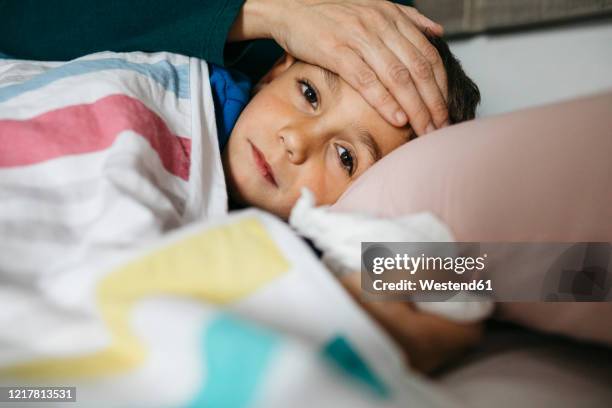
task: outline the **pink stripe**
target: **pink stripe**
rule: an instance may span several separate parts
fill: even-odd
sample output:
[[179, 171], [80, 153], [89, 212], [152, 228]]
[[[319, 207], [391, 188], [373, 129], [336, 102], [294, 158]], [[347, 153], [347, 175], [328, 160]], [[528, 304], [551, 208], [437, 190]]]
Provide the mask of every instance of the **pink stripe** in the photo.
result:
[[186, 181], [189, 177], [191, 140], [172, 133], [161, 118], [138, 100], [125, 95], [116, 94], [105, 97], [91, 104], [75, 105], [50, 111], [28, 120], [0, 120], [0, 167], [7, 167], [29, 165], [68, 155], [88, 153], [105, 149], [112, 145], [121, 131], [131, 130], [146, 139], [158, 154], [166, 170]]

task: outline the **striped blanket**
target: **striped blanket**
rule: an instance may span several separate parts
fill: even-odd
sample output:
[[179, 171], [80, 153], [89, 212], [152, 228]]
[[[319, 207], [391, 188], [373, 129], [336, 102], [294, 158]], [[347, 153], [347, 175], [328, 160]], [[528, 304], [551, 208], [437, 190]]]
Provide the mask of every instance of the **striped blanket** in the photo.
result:
[[58, 273], [80, 273], [81, 269], [103, 262], [111, 253], [152, 240], [169, 230], [199, 219], [212, 217], [226, 213], [226, 190], [220, 158], [207, 64], [203, 60], [167, 53], [135, 53], [121, 54], [102, 52], [67, 62], [40, 62], [0, 59], [0, 235], [0, 276], [10, 275], [13, 280], [35, 275], [39, 282]]

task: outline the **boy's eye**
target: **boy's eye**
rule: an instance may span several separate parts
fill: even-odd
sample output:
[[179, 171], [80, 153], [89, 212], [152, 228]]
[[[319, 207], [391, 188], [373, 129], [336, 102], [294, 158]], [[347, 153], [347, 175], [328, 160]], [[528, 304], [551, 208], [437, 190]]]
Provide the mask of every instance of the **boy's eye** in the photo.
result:
[[336, 145], [336, 148], [341, 165], [345, 168], [349, 176], [353, 175], [354, 169], [354, 161], [352, 153], [347, 149], [339, 145]]
[[308, 81], [304, 80], [300, 80], [300, 89], [306, 101], [316, 109], [319, 103], [318, 96], [316, 90], [310, 85]]

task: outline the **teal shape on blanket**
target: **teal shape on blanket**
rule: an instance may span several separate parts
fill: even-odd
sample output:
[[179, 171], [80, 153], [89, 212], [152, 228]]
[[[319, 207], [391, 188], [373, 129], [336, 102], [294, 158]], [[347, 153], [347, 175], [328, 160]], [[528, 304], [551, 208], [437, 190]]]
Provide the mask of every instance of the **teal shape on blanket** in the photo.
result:
[[390, 395], [389, 390], [379, 377], [370, 369], [367, 364], [355, 350], [344, 336], [336, 336], [323, 347], [322, 353], [325, 358], [332, 362], [345, 374], [363, 384], [364, 384], [378, 396], [381, 398], [387, 399]]
[[203, 353], [203, 364], [206, 368], [205, 381], [202, 388], [194, 398], [187, 406], [191, 408], [202, 407], [213, 407], [232, 408], [245, 407], [251, 403], [258, 384], [266, 374], [267, 367], [280, 343], [280, 336], [275, 332], [246, 322], [229, 315], [225, 314], [213, 320], [205, 329], [202, 341]]

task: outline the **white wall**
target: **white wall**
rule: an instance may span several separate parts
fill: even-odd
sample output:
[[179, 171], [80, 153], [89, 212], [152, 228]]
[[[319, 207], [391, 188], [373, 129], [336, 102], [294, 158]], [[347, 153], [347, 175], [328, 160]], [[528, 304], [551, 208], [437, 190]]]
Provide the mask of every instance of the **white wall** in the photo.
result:
[[480, 117], [547, 103], [612, 89], [612, 18], [589, 23], [580, 23], [513, 34], [483, 35], [469, 39], [451, 41], [451, 49], [461, 61], [466, 71], [479, 86], [483, 99], [479, 112]]

